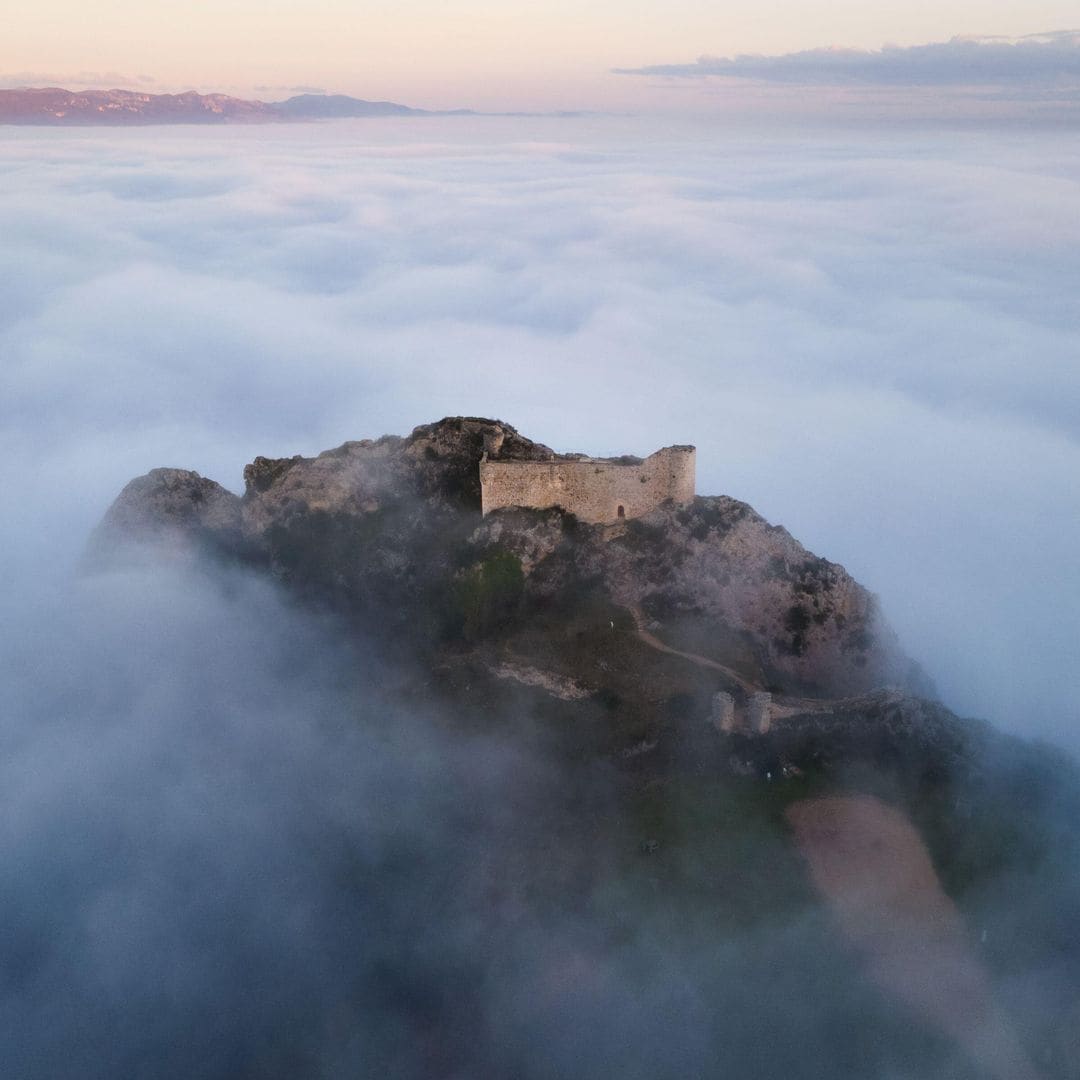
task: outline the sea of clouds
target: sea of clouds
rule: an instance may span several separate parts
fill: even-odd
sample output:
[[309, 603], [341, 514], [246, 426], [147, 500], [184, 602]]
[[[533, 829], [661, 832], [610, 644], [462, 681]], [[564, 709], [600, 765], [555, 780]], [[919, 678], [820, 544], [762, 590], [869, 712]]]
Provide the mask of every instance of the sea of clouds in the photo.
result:
[[[0, 131], [0, 452], [3, 456], [0, 768], [5, 810], [0, 839], [0, 1022], [5, 1070], [24, 1077], [163, 1076], [700, 1075], [716, 1062], [709, 1038], [728, 1048], [742, 1076], [838, 1076], [836, 1054], [863, 1025], [857, 984], [809, 1003], [804, 992], [829, 937], [798, 920], [747, 941], [702, 938], [683, 950], [642, 930], [626, 947], [603, 940], [605, 921], [514, 896], [511, 870], [523, 852], [549, 851], [543, 808], [564, 797], [567, 779], [515, 741], [450, 739], [437, 718], [401, 708], [395, 677], [331, 624], [296, 611], [268, 585], [233, 573], [216, 582], [179, 565], [81, 577], [77, 568], [88, 534], [127, 479], [160, 465], [194, 468], [236, 490], [253, 456], [305, 453], [460, 413], [498, 417], [558, 449], [621, 454], [689, 440], [699, 447], [699, 492], [739, 496], [880, 594], [886, 614], [954, 709], [1076, 748], [1080, 713], [1080, 496], [1080, 376], [1075, 359], [1080, 286], [1080, 150], [1043, 133], [763, 133], [622, 119], [458, 118], [222, 129]], [[707, 1016], [697, 992], [719, 968], [722, 1012]], [[582, 795], [584, 816], [605, 810], [604, 785]], [[771, 1039], [778, 1013], [790, 1038]]]
[[70, 572], [88, 531], [126, 480], [160, 464], [195, 468], [237, 491], [243, 464], [255, 456], [306, 453], [459, 413], [500, 417], [557, 449], [642, 453], [674, 441], [698, 445], [699, 492], [739, 496], [876, 591], [907, 648], [926, 668], [950, 706], [1015, 730], [1073, 742], [1080, 722], [1080, 494], [1080, 379], [1076, 329], [1080, 321], [1080, 151], [1047, 132], [765, 132], [609, 118], [452, 118], [244, 128], [59, 131], [0, 130], [0, 447], [5, 459], [4, 575], [9, 592], [25, 596]]

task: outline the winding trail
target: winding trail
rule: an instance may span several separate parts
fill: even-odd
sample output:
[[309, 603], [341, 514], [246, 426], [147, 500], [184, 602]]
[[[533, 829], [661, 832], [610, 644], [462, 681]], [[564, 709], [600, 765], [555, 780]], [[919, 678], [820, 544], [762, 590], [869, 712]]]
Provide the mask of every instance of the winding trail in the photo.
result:
[[[637, 605], [623, 605], [633, 619], [636, 629], [636, 635], [641, 641], [659, 652], [678, 657], [700, 666], [719, 672], [748, 696], [762, 689], [739, 674], [733, 669], [702, 655], [682, 651], [667, 645], [648, 630], [645, 615]], [[774, 695], [770, 711], [773, 720], [811, 712], [831, 711], [837, 699], [819, 698], [804, 698]]]
[[667, 645], [649, 631], [644, 614], [637, 605], [626, 605], [626, 609], [631, 615], [634, 621], [638, 638], [657, 651], [680, 657], [698, 665], [718, 671], [748, 694], [757, 691], [756, 687], [732, 669], [701, 655], [681, 651]]

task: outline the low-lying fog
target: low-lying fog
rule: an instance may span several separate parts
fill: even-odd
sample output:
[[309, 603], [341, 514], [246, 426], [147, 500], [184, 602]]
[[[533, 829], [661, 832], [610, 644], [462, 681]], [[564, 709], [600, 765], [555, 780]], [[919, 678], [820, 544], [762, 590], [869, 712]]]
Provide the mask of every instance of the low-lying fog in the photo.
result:
[[237, 490], [243, 464], [257, 454], [306, 453], [457, 413], [498, 416], [559, 449], [644, 453], [664, 443], [693, 441], [699, 448], [699, 492], [739, 496], [881, 594], [886, 612], [952, 707], [1014, 729], [1068, 740], [1080, 720], [1080, 494], [1080, 383], [1075, 331], [1080, 319], [1080, 150], [1051, 133], [764, 134], [613, 119], [455, 119], [261, 128], [56, 131], [0, 129], [0, 268], [0, 415], [5, 460], [4, 573], [39, 575], [67, 568], [90, 526], [125, 480], [159, 464], [193, 467]]
[[[382, 678], [328, 628], [288, 610], [266, 585], [235, 579], [224, 592], [175, 568], [75, 580], [85, 536], [127, 479], [161, 464], [194, 468], [236, 490], [253, 456], [305, 453], [460, 413], [499, 417], [558, 449], [640, 454], [673, 442], [697, 443], [700, 493], [738, 496], [880, 594], [886, 614], [955, 710], [1076, 748], [1080, 726], [1080, 369], [1075, 356], [1080, 306], [1080, 148], [1041, 132], [765, 134], [615, 119], [456, 119], [259, 128], [53, 131], [0, 128], [0, 435], [4, 483], [0, 538], [4, 933], [7, 939], [2, 1021], [24, 1076], [64, 1076], [73, 1051], [102, 1063], [100, 1075], [167, 1075], [160, 1048], [183, 1044], [175, 1075], [261, 1075], [252, 1046], [284, 1069], [291, 1023], [310, 1054], [294, 1075], [357, 1075], [364, 1068], [424, 1069], [426, 1048], [405, 1051], [393, 1008], [354, 1039], [332, 1026], [359, 1003], [424, 993], [396, 966], [405, 947], [423, 972], [449, 970], [484, 937], [464, 913], [442, 911], [430, 941], [416, 940], [403, 900], [434, 879], [408, 870], [363, 911], [369, 938], [341, 908], [340, 875], [362, 874], [402, 843], [442, 881], [447, 833], [429, 826], [460, 811], [439, 784], [445, 756], [478, 754], [478, 784], [542, 784], [543, 766], [504, 746], [444, 747], [424, 717], [401, 717], [392, 739], [338, 724], [344, 712], [367, 708], [384, 720], [393, 707], [367, 694]], [[551, 931], [565, 963], [552, 987], [609, 979], [604, 993], [581, 991], [577, 1013], [527, 1019], [518, 972], [486, 972], [508, 1044], [524, 1055], [532, 1039], [589, 1076], [622, 1047], [625, 1075], [659, 1075], [642, 1032], [692, 1037], [695, 1000], [671, 970], [645, 998], [616, 990], [641, 955], [593, 968], [587, 929], [566, 920]], [[449, 866], [480, 860], [489, 831], [471, 831]], [[663, 1061], [693, 1075], [703, 1050], [688, 1043]], [[788, 926], [760, 950], [778, 960], [802, 931]], [[529, 979], [540, 949], [518, 940]], [[255, 985], [263, 996], [240, 1006], [234, 989]]]

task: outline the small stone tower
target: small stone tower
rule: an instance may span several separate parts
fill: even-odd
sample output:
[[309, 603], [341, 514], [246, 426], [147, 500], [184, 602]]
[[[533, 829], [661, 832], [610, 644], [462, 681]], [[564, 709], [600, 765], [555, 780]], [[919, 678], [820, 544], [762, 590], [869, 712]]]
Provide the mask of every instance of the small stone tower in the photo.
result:
[[711, 723], [718, 732], [724, 734], [731, 734], [735, 729], [735, 705], [733, 696], [729, 693], [720, 691], [712, 694]]

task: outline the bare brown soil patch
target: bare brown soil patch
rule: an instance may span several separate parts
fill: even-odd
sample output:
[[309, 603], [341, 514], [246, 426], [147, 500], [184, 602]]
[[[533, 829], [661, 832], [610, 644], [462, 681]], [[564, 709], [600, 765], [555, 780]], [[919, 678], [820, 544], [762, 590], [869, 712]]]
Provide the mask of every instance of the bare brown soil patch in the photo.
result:
[[962, 916], [943, 890], [924, 843], [913, 825], [901, 812], [870, 796], [854, 795], [803, 800], [788, 808], [787, 817], [816, 886], [827, 900], [846, 936], [863, 956], [870, 978], [911, 1013], [952, 1037], [988, 1075], [1003, 1080], [1037, 1080], [1039, 1075], [1025, 1055], [1012, 1024], [995, 1002], [990, 978], [971, 946]]

